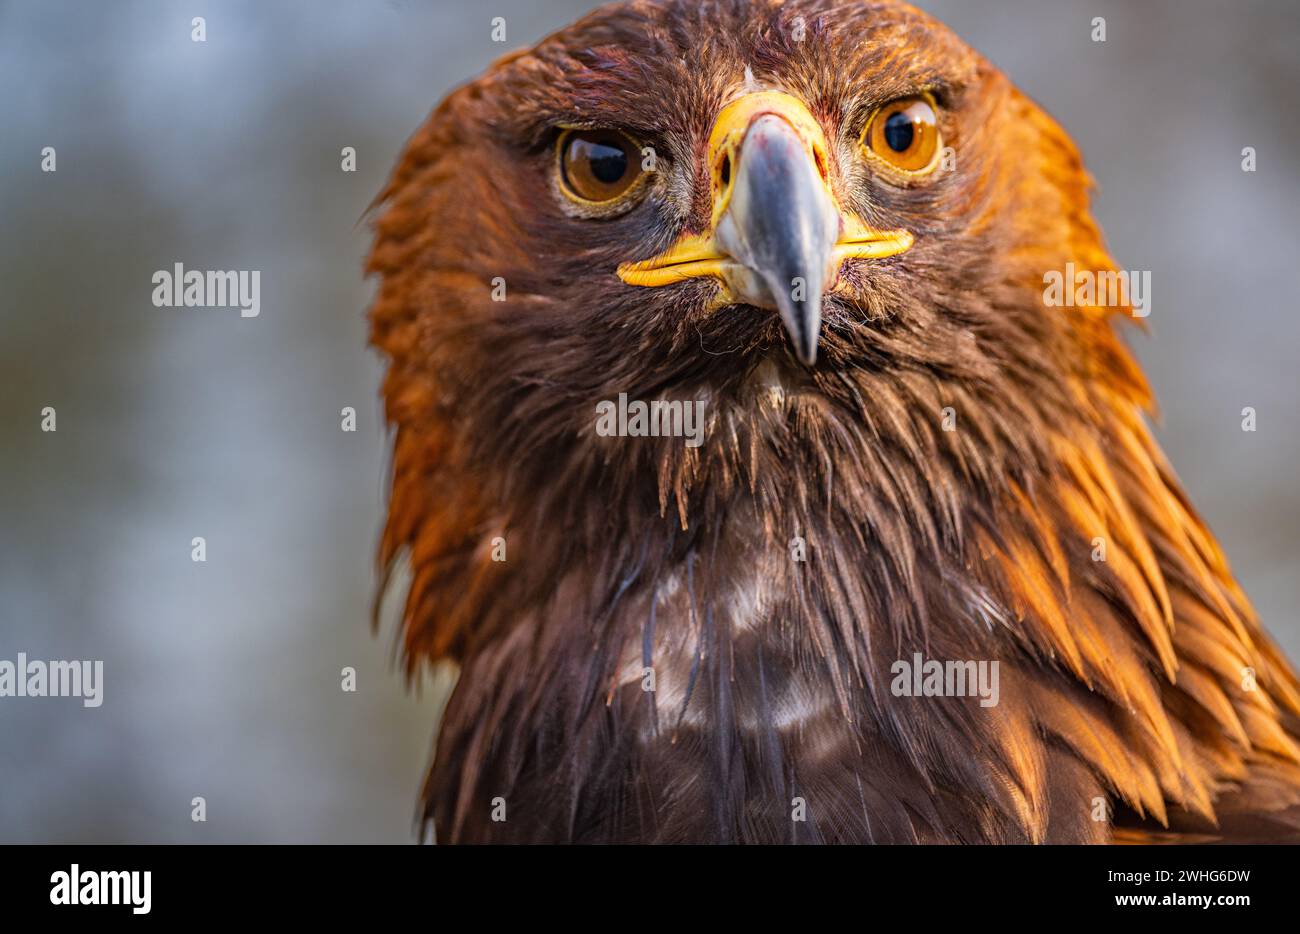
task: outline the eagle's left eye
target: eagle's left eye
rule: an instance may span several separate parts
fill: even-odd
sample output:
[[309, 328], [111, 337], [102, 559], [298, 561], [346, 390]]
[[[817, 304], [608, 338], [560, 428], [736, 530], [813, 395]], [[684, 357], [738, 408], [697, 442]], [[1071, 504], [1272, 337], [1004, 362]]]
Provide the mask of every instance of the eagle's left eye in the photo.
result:
[[940, 141], [935, 110], [926, 96], [914, 96], [893, 101], [878, 110], [869, 123], [863, 137], [863, 145], [874, 155], [885, 160], [894, 167], [910, 174], [922, 174], [933, 168], [940, 148]]
[[562, 188], [567, 196], [581, 203], [601, 205], [616, 201], [627, 193], [642, 174], [638, 147], [628, 136], [616, 130], [569, 130], [562, 134], [558, 142]]

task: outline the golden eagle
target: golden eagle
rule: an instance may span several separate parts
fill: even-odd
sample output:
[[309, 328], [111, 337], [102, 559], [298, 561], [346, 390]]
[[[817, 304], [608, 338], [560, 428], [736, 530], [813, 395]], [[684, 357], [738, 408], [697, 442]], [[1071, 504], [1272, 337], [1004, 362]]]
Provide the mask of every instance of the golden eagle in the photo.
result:
[[[380, 564], [408, 554], [412, 575], [402, 626], [408, 666], [449, 659], [459, 666], [422, 800], [439, 842], [1099, 842], [1166, 839], [1286, 839], [1300, 822], [1300, 689], [1148, 431], [1151, 392], [1118, 333], [1133, 320], [1130, 300], [1047, 301], [1049, 274], [1067, 269], [1113, 283], [1117, 271], [1088, 208], [1089, 178], [1068, 135], [1001, 73], [937, 21], [901, 3], [848, 0], [635, 0], [601, 8], [453, 92], [412, 137], [382, 197], [368, 269], [381, 279], [370, 317], [373, 344], [386, 356], [386, 416], [395, 429], [391, 493]], [[701, 416], [701, 443], [682, 436], [682, 411]], [[615, 404], [617, 431], [596, 430]]]

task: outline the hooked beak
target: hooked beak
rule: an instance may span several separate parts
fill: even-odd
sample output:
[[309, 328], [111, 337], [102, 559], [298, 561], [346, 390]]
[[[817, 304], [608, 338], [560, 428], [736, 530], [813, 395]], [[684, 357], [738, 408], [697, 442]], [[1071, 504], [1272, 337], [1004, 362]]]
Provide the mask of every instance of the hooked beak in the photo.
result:
[[911, 247], [914, 238], [907, 230], [875, 231], [838, 207], [827, 176], [828, 157], [825, 134], [802, 102], [784, 92], [759, 92], [745, 95], [722, 110], [711, 135], [709, 149], [713, 181], [713, 220], [710, 232], [685, 236], [666, 252], [648, 260], [620, 265], [618, 275], [628, 285], [658, 287], [698, 277], [714, 277], [722, 283], [717, 305], [741, 302], [778, 311], [793, 344], [797, 358], [809, 366], [816, 361], [823, 295], [834, 286], [843, 260], [854, 258], [880, 258], [900, 253]]

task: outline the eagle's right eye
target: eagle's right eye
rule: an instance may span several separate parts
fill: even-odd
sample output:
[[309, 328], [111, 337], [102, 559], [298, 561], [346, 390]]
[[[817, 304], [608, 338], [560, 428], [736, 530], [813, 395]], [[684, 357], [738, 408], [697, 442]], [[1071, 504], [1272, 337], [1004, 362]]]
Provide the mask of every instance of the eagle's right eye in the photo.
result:
[[567, 130], [560, 136], [558, 143], [562, 189], [567, 196], [581, 203], [602, 205], [615, 201], [626, 194], [642, 174], [638, 149], [635, 143], [623, 133], [613, 130]]

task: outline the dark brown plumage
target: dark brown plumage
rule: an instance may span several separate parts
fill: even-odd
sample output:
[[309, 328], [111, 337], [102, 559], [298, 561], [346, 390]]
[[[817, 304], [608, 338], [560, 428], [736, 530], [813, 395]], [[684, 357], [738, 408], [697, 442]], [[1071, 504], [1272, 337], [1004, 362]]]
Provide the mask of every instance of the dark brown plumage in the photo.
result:
[[[369, 269], [382, 279], [371, 314], [374, 344], [388, 357], [387, 414], [396, 429], [384, 566], [407, 552], [413, 574], [403, 622], [408, 666], [449, 659], [461, 666], [423, 795], [439, 841], [1106, 842], [1169, 828], [1175, 838], [1284, 838], [1300, 820], [1300, 685], [1255, 616], [1148, 431], [1148, 386], [1117, 335], [1128, 308], [1045, 307], [1042, 276], [1050, 269], [1114, 269], [1087, 207], [1088, 178], [1066, 133], [990, 65], [934, 20], [898, 2], [637, 2], [604, 8], [451, 94], [412, 139], [384, 195]], [[800, 363], [778, 313], [743, 302], [718, 302], [719, 281], [704, 276], [653, 289], [626, 284], [616, 271], [711, 229], [710, 131], [724, 105], [755, 88], [781, 90], [804, 104], [826, 136], [820, 168], [838, 206], [877, 229], [909, 231], [916, 242], [897, 256], [845, 261], [823, 301], [815, 364]], [[577, 209], [557, 191], [555, 138], [570, 126], [621, 130], [653, 146], [660, 163], [635, 200], [613, 217]], [[923, 92], [933, 96], [952, 170], [912, 179], [875, 164], [858, 150], [863, 127], [880, 105]], [[707, 400], [707, 439], [599, 437], [594, 429], [597, 402], [627, 397]], [[1000, 662], [1000, 702], [893, 696], [891, 665], [914, 656]], [[507, 561], [490, 560], [495, 537], [507, 541]], [[807, 541], [807, 561], [792, 560], [794, 537]]]

